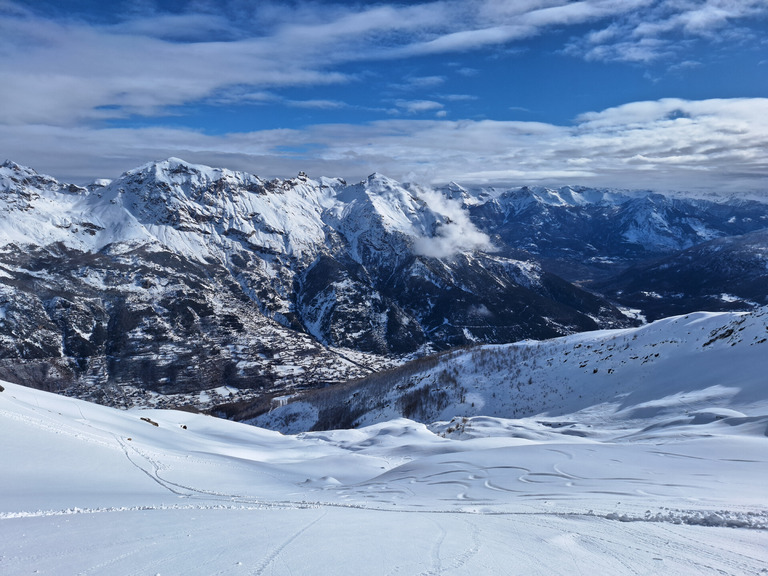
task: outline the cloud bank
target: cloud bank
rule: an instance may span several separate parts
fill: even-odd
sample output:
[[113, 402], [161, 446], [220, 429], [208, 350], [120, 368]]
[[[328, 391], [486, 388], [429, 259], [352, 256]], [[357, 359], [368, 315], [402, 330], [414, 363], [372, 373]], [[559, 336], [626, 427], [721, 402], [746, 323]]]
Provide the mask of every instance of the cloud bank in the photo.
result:
[[190, 130], [168, 128], [110, 129], [32, 125], [6, 126], [0, 133], [0, 150], [15, 150], [14, 160], [71, 181], [81, 182], [96, 177], [112, 177], [151, 158], [159, 159], [174, 155], [193, 161], [249, 171], [264, 177], [286, 177], [303, 170], [312, 175], [340, 176], [354, 181], [378, 170], [396, 179], [432, 184], [449, 182], [490, 185], [563, 184], [723, 192], [758, 191], [768, 189], [768, 98], [693, 100], [668, 99], [634, 103], [582, 115], [571, 127], [531, 122], [421, 120], [395, 119], [360, 124], [323, 124], [299, 130], [269, 130], [213, 136]]

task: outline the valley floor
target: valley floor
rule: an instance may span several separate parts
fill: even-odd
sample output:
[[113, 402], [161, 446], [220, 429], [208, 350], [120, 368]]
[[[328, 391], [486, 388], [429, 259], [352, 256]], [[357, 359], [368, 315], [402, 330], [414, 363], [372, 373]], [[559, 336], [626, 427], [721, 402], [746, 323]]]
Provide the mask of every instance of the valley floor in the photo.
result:
[[607, 428], [576, 436], [532, 419], [510, 420], [479, 417], [466, 421], [462, 434], [444, 438], [439, 429], [399, 419], [359, 430], [308, 433], [291, 436], [204, 416], [157, 410], [123, 412], [8, 384], [0, 395], [0, 455], [3, 470], [0, 491], [0, 571], [4, 574], [382, 574], [762, 574], [768, 570], [767, 416], [702, 418], [693, 425], [654, 426], [644, 430]]

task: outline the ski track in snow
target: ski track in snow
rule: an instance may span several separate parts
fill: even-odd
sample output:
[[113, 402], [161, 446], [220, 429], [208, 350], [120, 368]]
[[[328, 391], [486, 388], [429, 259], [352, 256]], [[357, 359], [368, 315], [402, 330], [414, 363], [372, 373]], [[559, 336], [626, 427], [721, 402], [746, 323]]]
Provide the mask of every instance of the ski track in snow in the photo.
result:
[[322, 514], [307, 524], [284, 541], [267, 555], [259, 566], [255, 571], [251, 572], [251, 576], [261, 576], [267, 568], [281, 556], [284, 550], [311, 528], [325, 517], [325, 513]]

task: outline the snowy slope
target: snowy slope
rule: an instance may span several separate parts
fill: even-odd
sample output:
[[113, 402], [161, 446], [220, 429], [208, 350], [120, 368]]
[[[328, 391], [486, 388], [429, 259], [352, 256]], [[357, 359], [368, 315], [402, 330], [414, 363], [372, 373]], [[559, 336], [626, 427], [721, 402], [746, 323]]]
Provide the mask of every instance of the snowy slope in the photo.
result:
[[[0, 428], [3, 480], [0, 495], [0, 566], [3, 574], [472, 574], [758, 574], [768, 564], [768, 494], [763, 480], [768, 472], [768, 389], [765, 385], [765, 313], [746, 316], [703, 314], [656, 323], [636, 331], [591, 333], [550, 342], [495, 349], [515, 354], [523, 374], [544, 378], [565, 397], [544, 389], [551, 408], [518, 419], [478, 416], [427, 425], [404, 419], [387, 420], [362, 429], [304, 433], [292, 436], [205, 416], [165, 410], [116, 410], [5, 383], [0, 394]], [[467, 398], [458, 414], [471, 415], [471, 402], [506, 405], [517, 396], [525, 404], [534, 387], [511, 393], [507, 375], [472, 353], [445, 358], [438, 370], [457, 368]], [[598, 379], [601, 372], [624, 362], [629, 383]], [[716, 371], [709, 354], [728, 369]], [[573, 375], [568, 386], [558, 380]]]
[[[630, 434], [629, 424], [637, 420], [635, 434], [650, 425], [709, 423], [713, 419], [735, 426], [751, 422], [750, 417], [768, 415], [768, 307], [748, 313], [699, 313], [666, 319], [633, 329], [589, 332], [546, 341], [527, 341], [508, 345], [486, 346], [446, 354], [426, 366], [424, 361], [328, 391], [295, 396], [296, 404], [287, 404], [254, 420], [259, 425], [290, 431], [334, 424], [334, 417], [344, 423], [364, 425], [404, 416], [426, 422], [453, 421], [444, 428], [456, 428], [456, 418], [476, 416], [511, 418], [533, 417], [580, 437], [591, 438], [598, 431], [611, 426]], [[721, 419], [709, 410], [734, 410]]]

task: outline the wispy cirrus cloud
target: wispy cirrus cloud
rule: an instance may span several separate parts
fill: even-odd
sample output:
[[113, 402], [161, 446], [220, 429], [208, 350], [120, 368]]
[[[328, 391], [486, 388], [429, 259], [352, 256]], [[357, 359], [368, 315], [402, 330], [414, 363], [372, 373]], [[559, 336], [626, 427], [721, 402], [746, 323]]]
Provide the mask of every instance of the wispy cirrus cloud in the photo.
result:
[[[594, 60], [649, 61], [679, 52], [681, 46], [669, 37], [674, 32], [719, 43], [730, 26], [768, 15], [766, 0], [580, 0], [473, 1], [443, 0], [414, 4], [348, 5], [310, 2], [280, 3], [196, 3], [197, 11], [174, 14], [138, 9], [117, 22], [96, 23], [64, 18], [54, 19], [7, 0], [0, 5], [0, 72], [8, 89], [0, 91], [0, 122], [67, 125], [135, 115], [151, 116], [167, 112], [167, 108], [200, 101], [231, 87], [248, 86], [253, 93], [299, 86], [318, 86], [355, 81], [355, 76], [340, 69], [343, 64], [464, 51], [509, 44], [558, 28], [595, 24], [594, 30], [585, 37], [572, 40], [567, 49], [570, 54]], [[411, 88], [435, 87], [443, 81], [441, 75], [407, 76], [402, 84]]]
[[572, 26], [623, 15], [653, 3], [653, 0], [585, 0], [574, 2], [538, 0], [528, 0], [521, 2], [502, 2], [490, 0], [477, 6], [470, 3], [471, 14], [462, 21], [468, 23], [463, 29], [445, 32], [420, 42], [414, 42], [402, 48], [404, 54], [430, 54], [477, 49], [483, 47], [501, 45], [535, 36], [552, 27]]
[[395, 90], [408, 91], [434, 88], [443, 84], [446, 80], [445, 76], [434, 75], [429, 76], [408, 76], [402, 79], [402, 81], [389, 86]]
[[229, 86], [255, 86], [262, 90], [278, 87], [306, 85], [320, 85], [349, 81], [345, 74], [329, 70], [294, 51], [286, 54], [266, 40], [258, 38], [232, 42], [177, 43], [147, 37], [113, 33], [75, 23], [50, 22], [34, 18], [22, 18], [15, 22], [0, 18], [0, 69], [10, 90], [0, 90], [0, 124], [41, 123], [67, 125], [135, 114], [149, 116], [164, 112], [167, 107], [182, 105], [209, 97]]
[[716, 43], [732, 40], [740, 41], [760, 37], [749, 29], [750, 19], [766, 19], [768, 15], [768, 4], [763, 0], [672, 0], [649, 2], [640, 10], [627, 12], [620, 21], [612, 22], [606, 26], [593, 30], [584, 37], [575, 38], [567, 47], [568, 53], [594, 60], [648, 62], [678, 55], [692, 42], [698, 39]]
[[431, 111], [440, 110], [443, 108], [443, 104], [439, 102], [428, 100], [399, 100], [395, 103], [399, 108], [410, 114], [413, 114]]
[[463, 94], [439, 94], [438, 97], [444, 100], [451, 102], [463, 102], [479, 100], [477, 95]]

